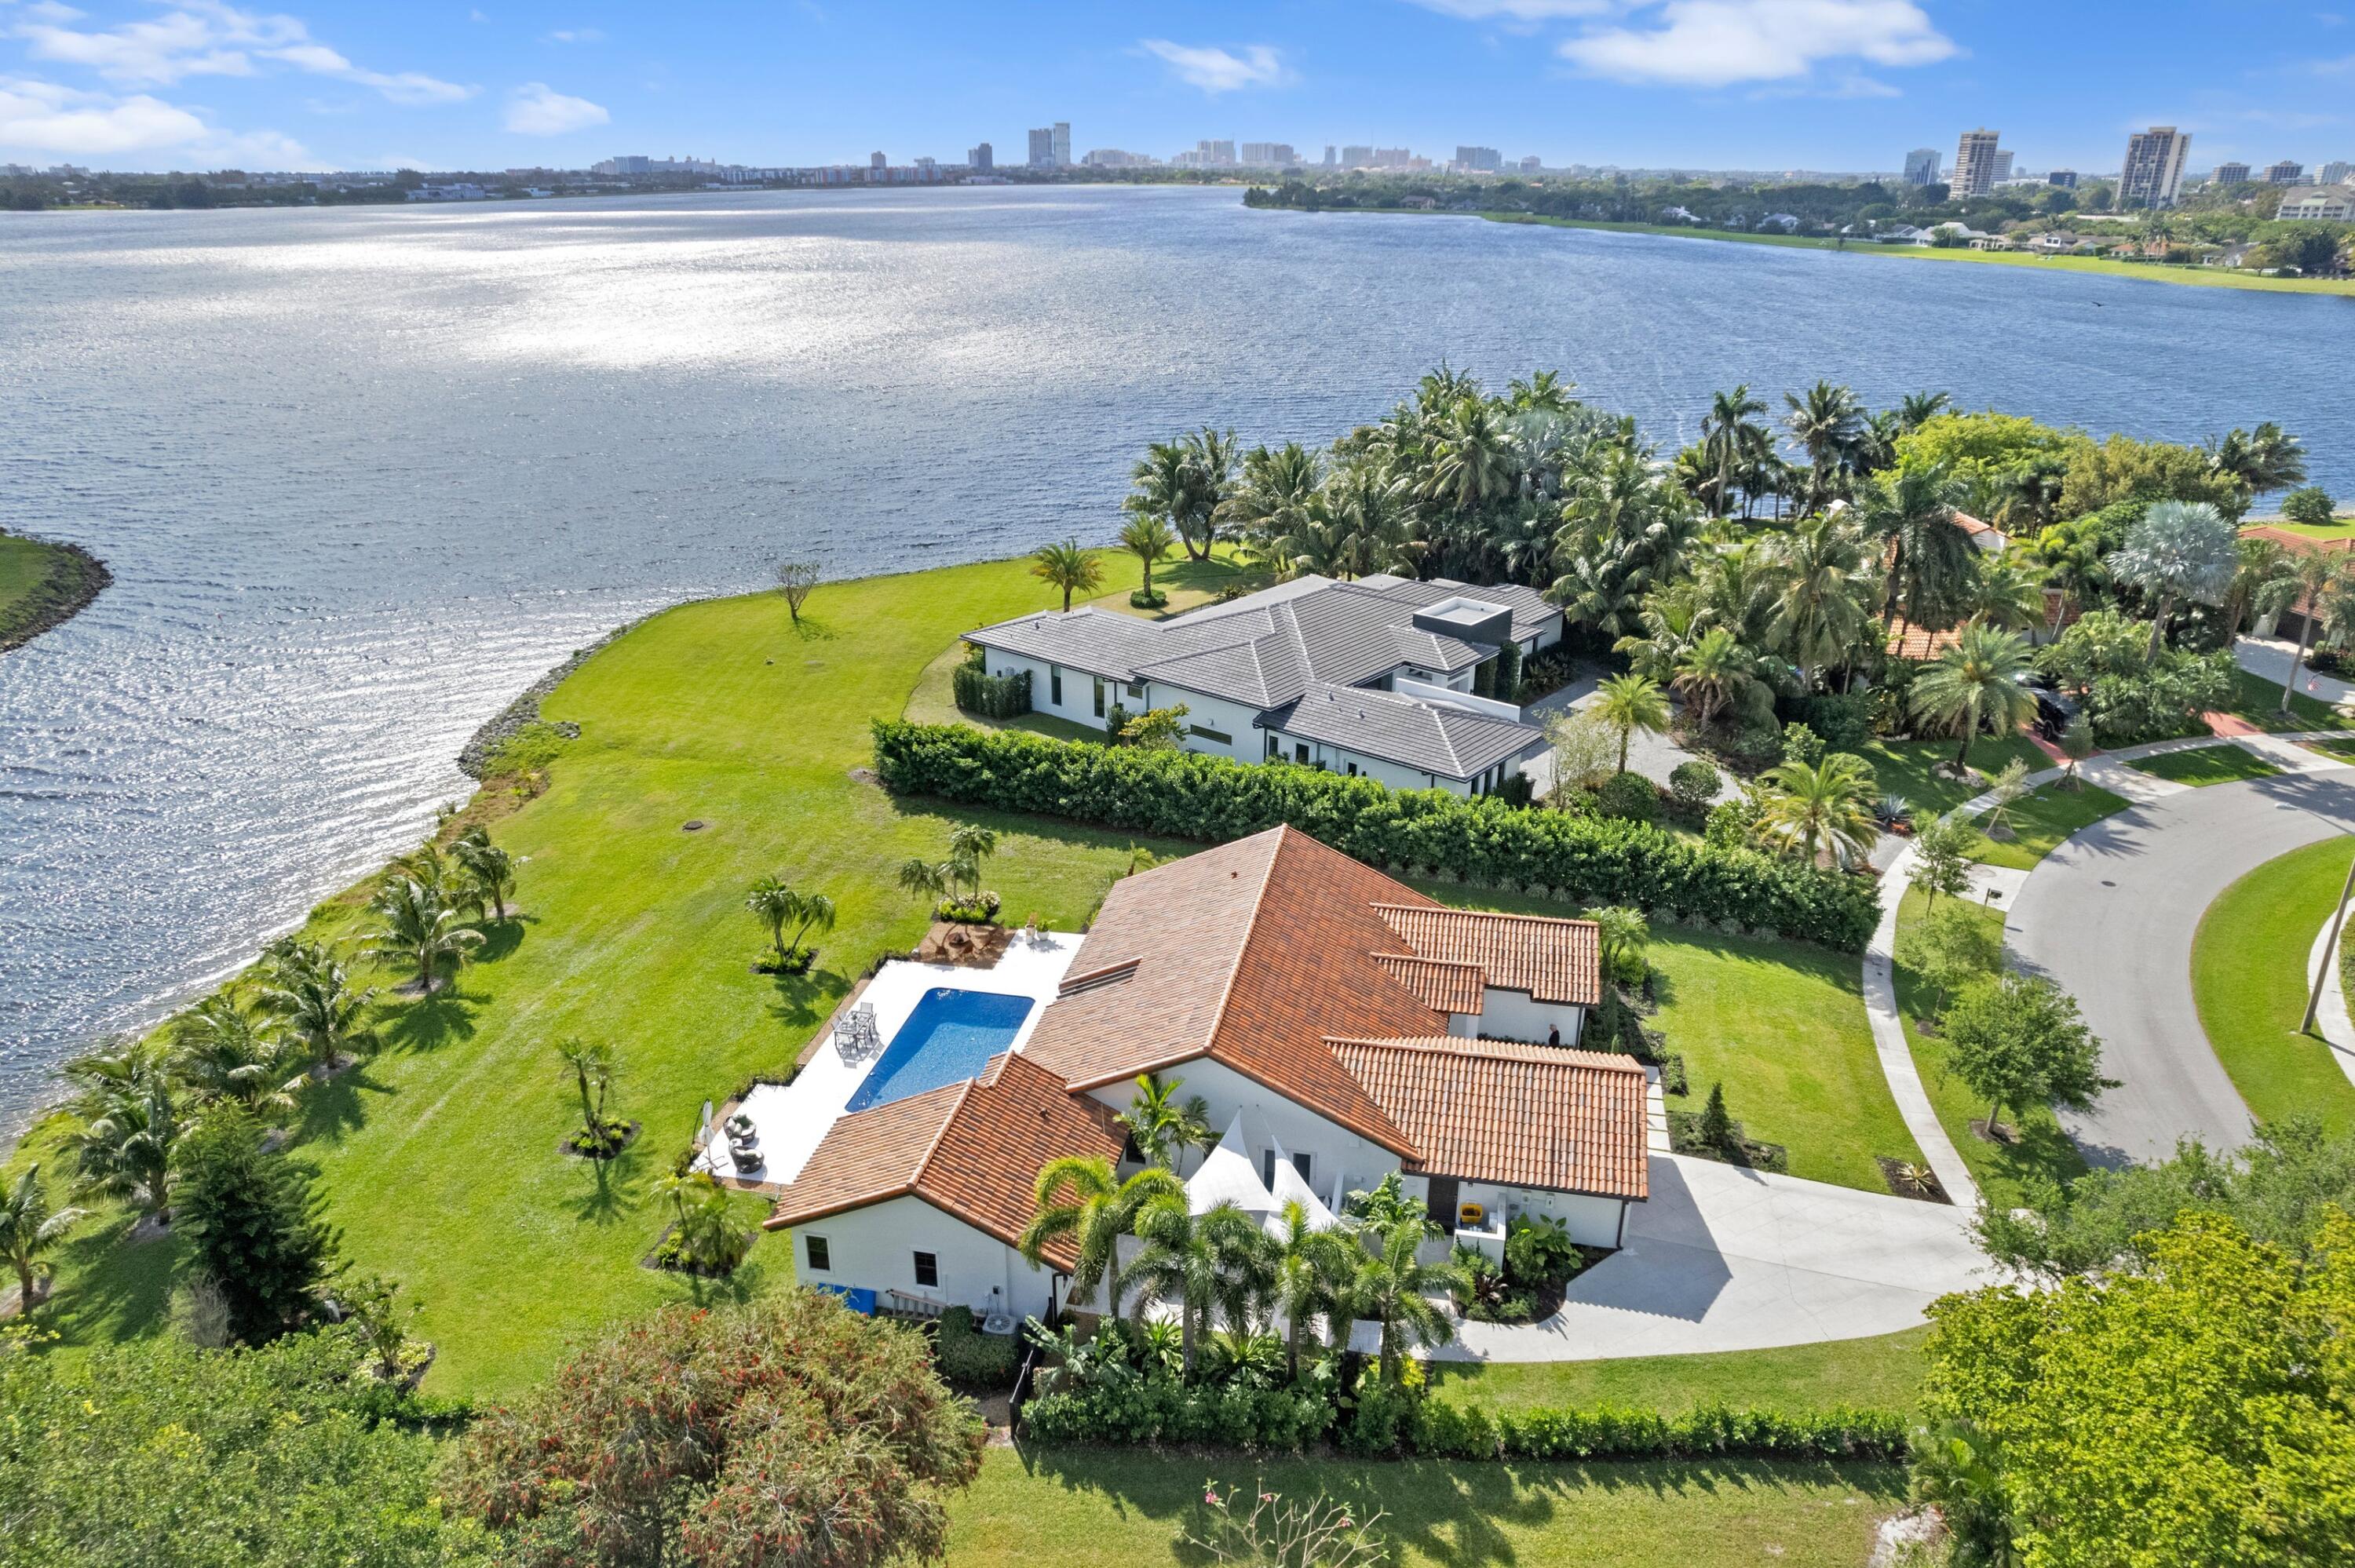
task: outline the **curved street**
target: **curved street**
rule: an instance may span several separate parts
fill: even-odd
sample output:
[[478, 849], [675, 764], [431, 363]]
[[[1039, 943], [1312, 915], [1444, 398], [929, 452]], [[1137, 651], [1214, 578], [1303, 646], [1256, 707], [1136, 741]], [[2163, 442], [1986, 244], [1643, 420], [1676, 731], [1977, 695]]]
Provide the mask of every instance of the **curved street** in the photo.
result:
[[[2028, 879], [2007, 919], [2007, 940], [2017, 963], [2048, 976], [2075, 997], [2104, 1047], [2105, 1071], [2120, 1082], [2087, 1117], [2062, 1113], [2062, 1123], [2091, 1160], [2107, 1165], [2167, 1158], [2185, 1134], [2223, 1149], [2245, 1143], [2252, 1125], [2248, 1110], [2211, 1048], [2193, 1003], [2190, 967], [2194, 933], [2210, 904], [2243, 874], [2291, 850], [2355, 829], [2355, 771], [2304, 752], [2305, 767], [2274, 778], [2195, 789], [2148, 789], [2149, 777], [2092, 764], [2088, 780], [2136, 797], [2137, 804], [2081, 832], [2054, 850]], [[2277, 758], [2275, 746], [2258, 743], [2270, 760]]]

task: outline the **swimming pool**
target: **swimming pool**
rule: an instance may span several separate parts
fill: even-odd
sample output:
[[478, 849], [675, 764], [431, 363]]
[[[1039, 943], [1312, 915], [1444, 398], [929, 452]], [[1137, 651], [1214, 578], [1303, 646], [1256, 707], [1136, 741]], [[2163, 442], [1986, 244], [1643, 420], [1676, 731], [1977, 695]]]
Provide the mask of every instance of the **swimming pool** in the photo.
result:
[[935, 987], [922, 996], [845, 1107], [846, 1115], [975, 1077], [992, 1056], [1008, 1048], [1036, 1003], [1028, 997]]

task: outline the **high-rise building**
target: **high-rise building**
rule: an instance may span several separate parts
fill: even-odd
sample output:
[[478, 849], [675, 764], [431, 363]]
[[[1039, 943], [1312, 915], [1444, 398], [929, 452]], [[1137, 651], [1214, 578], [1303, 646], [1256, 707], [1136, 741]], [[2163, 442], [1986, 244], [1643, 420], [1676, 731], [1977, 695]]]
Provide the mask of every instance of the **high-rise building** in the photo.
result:
[[1050, 141], [1050, 154], [1053, 167], [1067, 167], [1071, 164], [1071, 127], [1069, 122], [1059, 122], [1053, 125]]
[[1388, 149], [1377, 148], [1373, 150], [1373, 163], [1379, 168], [1401, 168], [1409, 166], [1413, 162], [1413, 156], [1409, 149], [1401, 148]]
[[1035, 128], [1028, 132], [1028, 150], [1027, 161], [1028, 167], [1039, 168], [1053, 166], [1053, 132], [1051, 128]]
[[2263, 177], [2265, 183], [2275, 185], [2296, 185], [2302, 180], [2304, 174], [2303, 164], [2292, 160], [2282, 160], [2269, 166], [2264, 172]]
[[2318, 175], [2318, 183], [2328, 185], [2350, 183], [2351, 176], [2355, 176], [2355, 163], [2345, 161], [2332, 161], [2323, 164]]
[[1338, 161], [1337, 150], [1335, 144], [1326, 144], [1324, 149], [1323, 166], [1329, 169], [1337, 166]]
[[978, 172], [990, 172], [994, 166], [994, 152], [991, 143], [984, 142], [970, 150], [967, 156], [968, 166]]
[[2251, 165], [2242, 162], [2230, 162], [2218, 164], [2211, 175], [2211, 183], [2222, 186], [2247, 183], [2251, 176]]
[[1526, 175], [1534, 175], [1540, 173], [1543, 167], [1542, 157], [1538, 154], [1530, 154], [1523, 157], [1519, 163], [1519, 170]]
[[1940, 167], [1939, 153], [1934, 148], [1918, 148], [1907, 153], [1904, 162], [1903, 180], [1908, 185], [1922, 186], [1937, 182]]
[[1958, 198], [1984, 195], [1992, 187], [1999, 132], [1983, 128], [1962, 133], [1955, 164], [1950, 177], [1951, 194]]
[[1283, 168], [1292, 166], [1301, 162], [1296, 152], [1290, 144], [1268, 142], [1242, 143], [1240, 151], [1240, 161], [1244, 166], [1264, 168]]
[[2055, 169], [2048, 172], [2045, 181], [2048, 186], [2070, 190], [2077, 189], [2081, 181], [2077, 171], [2065, 169]]
[[2130, 136], [2115, 203], [2119, 209], [2169, 207], [2176, 204], [2191, 135], [2171, 127], [2156, 126]]
[[870, 154], [870, 169], [879, 171], [885, 169], [888, 165], [888, 160], [884, 152], [877, 151]]
[[1351, 145], [1341, 148], [1341, 163], [1344, 167], [1355, 169], [1373, 166], [1375, 160], [1375, 151], [1370, 145]]
[[1477, 172], [1496, 172], [1501, 170], [1503, 162], [1501, 152], [1497, 149], [1488, 147], [1460, 145], [1455, 149], [1455, 162], [1467, 169]]
[[1994, 169], [1992, 177], [1994, 182], [1999, 184], [2012, 177], [2013, 172], [2014, 154], [2010, 150], [1998, 148], [1994, 154]]
[[1199, 167], [1231, 167], [1236, 164], [1236, 143], [1231, 139], [1202, 139], [1198, 141], [1196, 151]]

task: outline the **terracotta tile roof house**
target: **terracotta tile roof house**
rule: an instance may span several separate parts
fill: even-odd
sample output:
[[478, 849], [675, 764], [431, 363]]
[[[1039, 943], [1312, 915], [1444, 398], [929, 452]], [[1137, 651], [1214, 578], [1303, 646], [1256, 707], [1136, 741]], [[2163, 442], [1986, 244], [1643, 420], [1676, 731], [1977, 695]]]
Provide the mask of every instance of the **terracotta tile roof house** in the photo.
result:
[[[1592, 922], [1453, 910], [1285, 826], [1146, 871], [1114, 884], [1050, 1004], [1018, 1049], [995, 1057], [978, 1078], [839, 1117], [781, 1197], [768, 1224], [805, 1237], [805, 1277], [900, 1289], [911, 1235], [915, 1281], [964, 1279], [939, 1289], [1026, 1306], [1032, 1286], [1009, 1251], [1029, 1216], [1037, 1171], [1065, 1153], [1120, 1159], [1124, 1139], [1114, 1118], [1142, 1075], [1161, 1073], [1208, 1102], [1212, 1126], [1235, 1128], [1272, 1190], [1278, 1160], [1337, 1211], [1347, 1192], [1400, 1171], [1447, 1221], [1463, 1197], [1484, 1214], [1552, 1213], [1588, 1245], [1615, 1245], [1626, 1203], [1648, 1196], [1645, 1072], [1632, 1058], [1570, 1048], [1601, 991], [1599, 948]], [[982, 1252], [937, 1229], [943, 1214], [990, 1242]]]

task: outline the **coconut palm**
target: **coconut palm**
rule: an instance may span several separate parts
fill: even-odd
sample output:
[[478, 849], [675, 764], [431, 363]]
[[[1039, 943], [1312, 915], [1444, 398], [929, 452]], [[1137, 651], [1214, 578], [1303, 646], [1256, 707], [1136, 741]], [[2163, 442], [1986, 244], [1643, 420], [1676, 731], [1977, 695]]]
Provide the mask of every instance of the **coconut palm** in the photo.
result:
[[1359, 461], [1334, 472], [1322, 491], [1331, 515], [1347, 543], [1342, 576], [1365, 575], [1381, 571], [1412, 572], [1423, 543], [1416, 537], [1412, 512], [1399, 482], [1375, 465]]
[[1255, 1220], [1231, 1202], [1221, 1202], [1196, 1215], [1181, 1193], [1153, 1198], [1136, 1214], [1135, 1232], [1142, 1244], [1127, 1272], [1137, 1290], [1136, 1317], [1140, 1322], [1150, 1307], [1173, 1300], [1179, 1307], [1183, 1366], [1189, 1375], [1194, 1368], [1198, 1340], [1214, 1311], [1222, 1308], [1238, 1327], [1247, 1320], [1252, 1295], [1267, 1287], [1269, 1240]]
[[1489, 404], [1475, 397], [1459, 400], [1432, 428], [1431, 460], [1423, 488], [1425, 499], [1460, 511], [1471, 511], [1511, 492], [1515, 479], [1508, 435]]
[[226, 993], [214, 993], [172, 1021], [171, 1073], [199, 1106], [225, 1100], [259, 1110], [292, 1108], [293, 1097], [284, 1083], [286, 1049], [258, 1028], [251, 1018]]
[[1514, 379], [1508, 383], [1507, 399], [1512, 408], [1520, 412], [1568, 413], [1578, 405], [1571, 394], [1576, 390], [1575, 384], [1562, 381], [1555, 370], [1540, 369], [1528, 379]]
[[2318, 622], [2331, 620], [2338, 606], [2355, 597], [2355, 571], [2346, 555], [2305, 549], [2278, 561], [2269, 577], [2257, 591], [2254, 599], [2261, 612], [2275, 614], [2303, 602], [2307, 611], [2300, 616], [2300, 632], [2290, 669], [2280, 696], [2279, 710], [2286, 715]]
[[327, 948], [317, 944], [291, 944], [272, 953], [264, 984], [257, 998], [261, 1010], [273, 1017], [290, 1047], [288, 1065], [299, 1072], [331, 1069], [343, 1058], [365, 1054], [378, 1042], [375, 1030], [366, 1022], [367, 1012], [376, 993], [372, 988], [354, 991], [343, 967]]
[[437, 969], [445, 961], [462, 966], [468, 953], [485, 940], [481, 932], [464, 925], [463, 911], [447, 902], [441, 892], [407, 874], [395, 874], [385, 883], [369, 906], [379, 922], [364, 938], [364, 950], [371, 957], [406, 961], [414, 967], [422, 995], [432, 994]]
[[1239, 449], [1234, 432], [1206, 427], [1181, 439], [1185, 461], [1184, 504], [1172, 521], [1189, 557], [1206, 561], [1220, 536], [1220, 511], [1231, 486]]
[[1157, 515], [1139, 514], [1124, 525], [1118, 536], [1121, 546], [1140, 559], [1143, 576], [1141, 591], [1148, 599], [1153, 593], [1152, 577], [1154, 566], [1167, 556], [1177, 541], [1168, 525]]
[[1919, 429], [1931, 418], [1950, 411], [1953, 407], [1953, 399], [1950, 394], [1941, 391], [1933, 393], [1919, 393], [1905, 395], [1901, 400], [1897, 412], [1902, 433], [1909, 433]]
[[1401, 1380], [1401, 1358], [1408, 1349], [1447, 1343], [1454, 1336], [1447, 1312], [1432, 1299], [1471, 1288], [1468, 1271], [1455, 1263], [1423, 1264], [1416, 1259], [1425, 1234], [1423, 1224], [1408, 1220], [1369, 1232], [1363, 1237], [1365, 1249], [1356, 1262], [1347, 1298], [1353, 1317], [1376, 1322], [1380, 1330], [1380, 1371], [1384, 1381], [1395, 1384]]
[[1124, 1280], [1118, 1255], [1118, 1240], [1133, 1233], [1136, 1215], [1146, 1203], [1156, 1199], [1183, 1196], [1183, 1184], [1172, 1171], [1153, 1165], [1121, 1181], [1111, 1161], [1100, 1157], [1067, 1156], [1049, 1161], [1039, 1171], [1035, 1183], [1033, 1216], [1018, 1239], [1020, 1252], [1036, 1267], [1042, 1263], [1047, 1246], [1060, 1240], [1070, 1240], [1077, 1259], [1071, 1276], [1070, 1300], [1092, 1302], [1100, 1286], [1105, 1289], [1109, 1317], [1121, 1314]]
[[1146, 1160], [1176, 1172], [1188, 1149], [1209, 1147], [1213, 1139], [1208, 1121], [1208, 1100], [1197, 1094], [1181, 1101], [1176, 1097], [1183, 1079], [1164, 1080], [1159, 1074], [1147, 1074], [1135, 1078], [1136, 1092], [1128, 1109], [1114, 1116]]
[[1867, 854], [1879, 833], [1873, 806], [1878, 795], [1874, 775], [1862, 758], [1851, 753], [1831, 753], [1814, 765], [1796, 760], [1782, 763], [1764, 774], [1754, 837], [1786, 854], [1796, 852], [1805, 863], [1814, 866], [1827, 858], [1842, 867], [1852, 866]]
[[2291, 488], [2304, 483], [2307, 477], [2304, 445], [2298, 437], [2286, 433], [2273, 421], [2262, 422], [2254, 432], [2234, 429], [2219, 442], [2212, 460], [2217, 472], [2237, 480], [2254, 494], [2261, 495], [2275, 490]]
[[2044, 620], [2043, 575], [2032, 561], [2008, 552], [1983, 564], [1966, 603], [1972, 620], [2006, 630], [2028, 630]]
[[2036, 715], [2036, 699], [2019, 679], [2031, 668], [2027, 645], [2016, 634], [1972, 623], [1917, 676], [1908, 693], [1908, 704], [1916, 716], [1960, 734], [1961, 742], [1955, 763], [1956, 770], [1966, 775], [1969, 749], [1982, 726], [1992, 726], [1998, 737], [2010, 735]]
[[1944, 463], [1924, 466], [1908, 465], [1878, 477], [1862, 497], [1860, 507], [1867, 537], [1881, 543], [1888, 562], [1884, 599], [1915, 624], [1936, 628], [1949, 625], [1961, 615], [1975, 572], [1976, 549], [1954, 520], [1965, 490]]
[[1667, 729], [1671, 716], [1667, 697], [1656, 682], [1638, 673], [1607, 678], [1601, 682], [1593, 708], [1593, 715], [1616, 731], [1619, 738], [1618, 771], [1625, 771], [1632, 734], [1639, 730], [1650, 736]]
[[1766, 404], [1752, 397], [1745, 383], [1730, 391], [1713, 394], [1710, 409], [1702, 421], [1702, 450], [1714, 477], [1710, 511], [1720, 517], [1730, 514], [1735, 478], [1758, 446], [1763, 430], [1750, 417], [1766, 412]]
[[486, 830], [478, 824], [465, 829], [452, 844], [452, 855], [468, 885], [471, 896], [490, 903], [494, 919], [502, 923], [507, 918], [506, 898], [514, 894], [516, 871], [513, 856], [492, 842]]
[[1307, 503], [1323, 482], [1322, 456], [1295, 441], [1279, 448], [1256, 447], [1242, 457], [1240, 481], [1220, 506], [1220, 516], [1239, 541], [1245, 558], [1282, 573], [1286, 564], [1280, 543], [1297, 530]]
[[142, 1088], [111, 1095], [93, 1117], [80, 1122], [68, 1136], [68, 1145], [75, 1153], [82, 1191], [128, 1201], [152, 1220], [167, 1218], [173, 1175], [172, 1154], [185, 1128], [180, 1110], [161, 1074], [149, 1074]]
[[[1161, 555], [1175, 546], [1188, 508], [1192, 505], [1196, 484], [1183, 441], [1150, 442], [1146, 454], [1132, 469], [1132, 492], [1122, 503], [1123, 510], [1137, 522], [1150, 520], [1162, 524], [1162, 535], [1167, 541]], [[1128, 548], [1138, 548], [1129, 544], [1125, 529], [1121, 542]]]
[[1764, 689], [1753, 674], [1753, 658], [1729, 630], [1720, 626], [1704, 632], [1678, 659], [1669, 683], [1680, 695], [1695, 705], [1698, 722], [1705, 728], [1721, 711], [1736, 705], [1754, 705], [1756, 695], [1764, 695]]
[[2237, 529], [2211, 503], [2166, 501], [2153, 503], [2129, 530], [2125, 545], [2109, 558], [2113, 575], [2156, 601], [2146, 658], [2157, 657], [2165, 628], [2180, 600], [2216, 603], [2229, 588], [2237, 562]]
[[1870, 589], [1863, 541], [1856, 528], [1839, 516], [1823, 514], [1803, 520], [1774, 543], [1767, 637], [1771, 645], [1789, 657], [1796, 668], [1803, 691], [1813, 691], [1816, 672], [1845, 658], [1862, 634], [1867, 621]]
[[21, 1318], [31, 1318], [36, 1281], [48, 1277], [53, 1270], [41, 1255], [55, 1246], [87, 1213], [75, 1207], [51, 1211], [39, 1180], [39, 1164], [27, 1166], [12, 1184], [0, 1191], [0, 1255], [16, 1274], [20, 1288], [18, 1311]]
[[1063, 611], [1070, 611], [1074, 592], [1092, 593], [1102, 583], [1102, 568], [1093, 553], [1081, 546], [1073, 537], [1039, 546], [1034, 553], [1029, 573], [1061, 593]]
[[1805, 395], [1785, 393], [1785, 427], [1808, 455], [1810, 466], [1806, 493], [1806, 511], [1817, 512], [1831, 496], [1836, 476], [1851, 454], [1865, 425], [1862, 407], [1852, 389], [1819, 379]]

